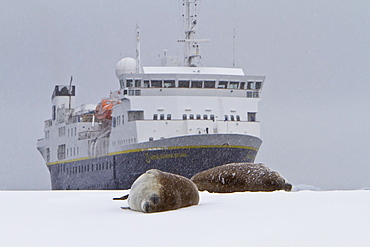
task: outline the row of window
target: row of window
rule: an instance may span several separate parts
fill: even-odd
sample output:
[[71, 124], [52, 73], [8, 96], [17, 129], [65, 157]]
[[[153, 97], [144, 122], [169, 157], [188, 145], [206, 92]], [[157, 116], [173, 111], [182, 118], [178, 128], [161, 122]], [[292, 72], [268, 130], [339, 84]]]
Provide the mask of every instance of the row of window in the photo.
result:
[[125, 119], [124, 120], [124, 115], [120, 115], [120, 116], [113, 117], [112, 120], [112, 126], [115, 127], [120, 125], [124, 125]]
[[115, 146], [123, 146], [127, 144], [132, 144], [136, 143], [136, 138], [130, 138], [128, 139], [120, 140], [116, 142], [117, 141], [112, 142], [112, 145]]
[[246, 82], [232, 81], [200, 80], [178, 80], [177, 86], [175, 80], [151, 80], [131, 79], [127, 79], [126, 82], [122, 79], [120, 80], [121, 88], [129, 87], [146, 88], [172, 88], [176, 87], [181, 88], [207, 88], [230, 89], [248, 89], [253, 90], [253, 89], [257, 90], [261, 89], [262, 85], [262, 81], [250, 81]]
[[[182, 119], [185, 120], [189, 119], [192, 120], [196, 119], [197, 120], [210, 120], [214, 121], [215, 120], [215, 116], [212, 114], [208, 116], [209, 115], [205, 114], [203, 116], [200, 114], [195, 114], [197, 115], [192, 114], [186, 115], [188, 114], [183, 114]], [[167, 114], [167, 116], [164, 114], [159, 114], [161, 115], [155, 114], [153, 114], [153, 120], [171, 120], [172, 118], [171, 114]], [[240, 115], [224, 115], [224, 121], [241, 121], [241, 119]], [[248, 112], [248, 121], [253, 122], [257, 121], [256, 120], [256, 113]]]
[[[132, 89], [128, 90], [124, 90], [123, 93], [124, 95], [135, 96], [141, 96], [141, 90], [139, 89]], [[259, 98], [259, 92], [257, 91], [247, 91], [246, 93], [246, 97], [249, 98]]]
[[67, 157], [78, 156], [79, 154], [79, 147], [72, 147], [74, 148], [70, 147], [72, 148], [67, 148]]
[[[75, 128], [68, 128], [67, 131], [67, 135], [68, 137], [73, 136], [77, 136], [77, 127], [73, 127]], [[58, 133], [59, 137], [61, 137], [65, 136], [66, 133], [66, 129], [64, 125], [63, 127], [59, 127], [58, 129]], [[45, 133], [45, 138], [48, 139], [49, 137], [49, 133]]]
[[64, 164], [58, 165], [58, 173], [65, 173], [69, 175], [74, 174], [90, 172], [95, 171], [100, 171], [113, 169], [113, 163], [111, 163], [107, 161], [107, 162], [98, 163], [94, 164], [89, 164], [71, 167], [67, 167]]

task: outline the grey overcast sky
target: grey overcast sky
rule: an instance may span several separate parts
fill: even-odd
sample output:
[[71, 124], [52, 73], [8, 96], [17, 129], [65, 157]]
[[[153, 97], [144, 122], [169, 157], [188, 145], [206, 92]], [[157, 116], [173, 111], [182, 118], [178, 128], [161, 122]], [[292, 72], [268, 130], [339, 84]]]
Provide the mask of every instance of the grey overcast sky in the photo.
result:
[[[211, 38], [211, 43], [201, 44], [202, 65], [231, 67], [233, 60], [233, 27], [236, 31], [236, 66], [243, 68], [247, 74], [266, 76], [258, 118], [261, 122], [263, 144], [256, 160], [278, 171], [293, 184], [308, 184], [324, 189], [356, 189], [370, 186], [370, 109], [370, 0], [364, 0], [209, 0], [200, 0], [197, 38]], [[43, 137], [43, 121], [51, 117], [51, 94], [55, 84], [68, 84], [71, 74], [77, 87], [77, 104], [96, 103], [119, 86], [114, 71], [117, 61], [122, 58], [135, 55], [135, 26], [139, 23], [141, 30], [142, 65], [160, 65], [159, 56], [165, 48], [170, 56], [182, 55], [183, 46], [175, 41], [183, 37], [180, 14], [180, 0], [95, 0], [1, 0], [0, 5], [0, 102], [1, 111], [0, 189], [50, 189], [49, 173], [41, 156], [36, 149], [36, 140]]]

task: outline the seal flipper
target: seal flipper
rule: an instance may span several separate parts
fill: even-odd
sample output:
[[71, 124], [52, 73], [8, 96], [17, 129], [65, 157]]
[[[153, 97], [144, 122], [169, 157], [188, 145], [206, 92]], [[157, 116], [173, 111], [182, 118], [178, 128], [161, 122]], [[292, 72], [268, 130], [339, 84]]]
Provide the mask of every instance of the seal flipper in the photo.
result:
[[125, 195], [121, 197], [117, 198], [113, 198], [113, 200], [124, 200], [128, 199], [129, 195], [128, 193], [127, 195]]

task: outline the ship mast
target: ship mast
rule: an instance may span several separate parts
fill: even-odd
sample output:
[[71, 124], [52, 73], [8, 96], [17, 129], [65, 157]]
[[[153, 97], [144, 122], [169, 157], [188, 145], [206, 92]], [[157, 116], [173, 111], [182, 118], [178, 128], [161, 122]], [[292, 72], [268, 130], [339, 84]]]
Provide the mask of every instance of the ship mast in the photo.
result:
[[198, 0], [183, 0], [183, 4], [184, 12], [182, 15], [183, 19], [185, 34], [185, 40], [179, 40], [177, 41], [186, 43], [184, 48], [185, 58], [184, 65], [188, 67], [196, 67], [195, 59], [197, 59], [200, 65], [200, 59], [201, 57], [199, 51], [199, 47], [198, 42], [205, 42], [210, 41], [205, 39], [195, 39], [195, 33], [197, 22], [197, 16], [196, 9], [197, 11]]
[[142, 72], [141, 67], [141, 59], [140, 42], [140, 30], [138, 24], [136, 27], [136, 73], [140, 73]]

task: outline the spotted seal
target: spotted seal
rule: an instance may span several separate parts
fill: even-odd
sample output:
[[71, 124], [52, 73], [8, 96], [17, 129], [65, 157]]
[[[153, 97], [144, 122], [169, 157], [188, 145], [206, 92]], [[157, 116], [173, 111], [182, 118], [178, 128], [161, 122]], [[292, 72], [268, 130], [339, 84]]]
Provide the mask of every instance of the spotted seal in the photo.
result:
[[120, 198], [113, 198], [123, 200], [128, 199], [129, 210], [140, 211], [145, 213], [149, 213], [173, 210], [184, 207], [195, 205], [199, 204], [199, 193], [195, 184], [189, 179], [182, 176], [165, 172], [156, 169], [152, 169], [147, 171], [134, 181], [129, 194]]
[[292, 185], [286, 182], [286, 180], [277, 172], [270, 169], [263, 164], [243, 163], [232, 163], [209, 169], [194, 175], [191, 179], [197, 186], [200, 191], [204, 191], [205, 190], [209, 192], [220, 193], [226, 193], [250, 191], [271, 191], [280, 190], [291, 191]]

